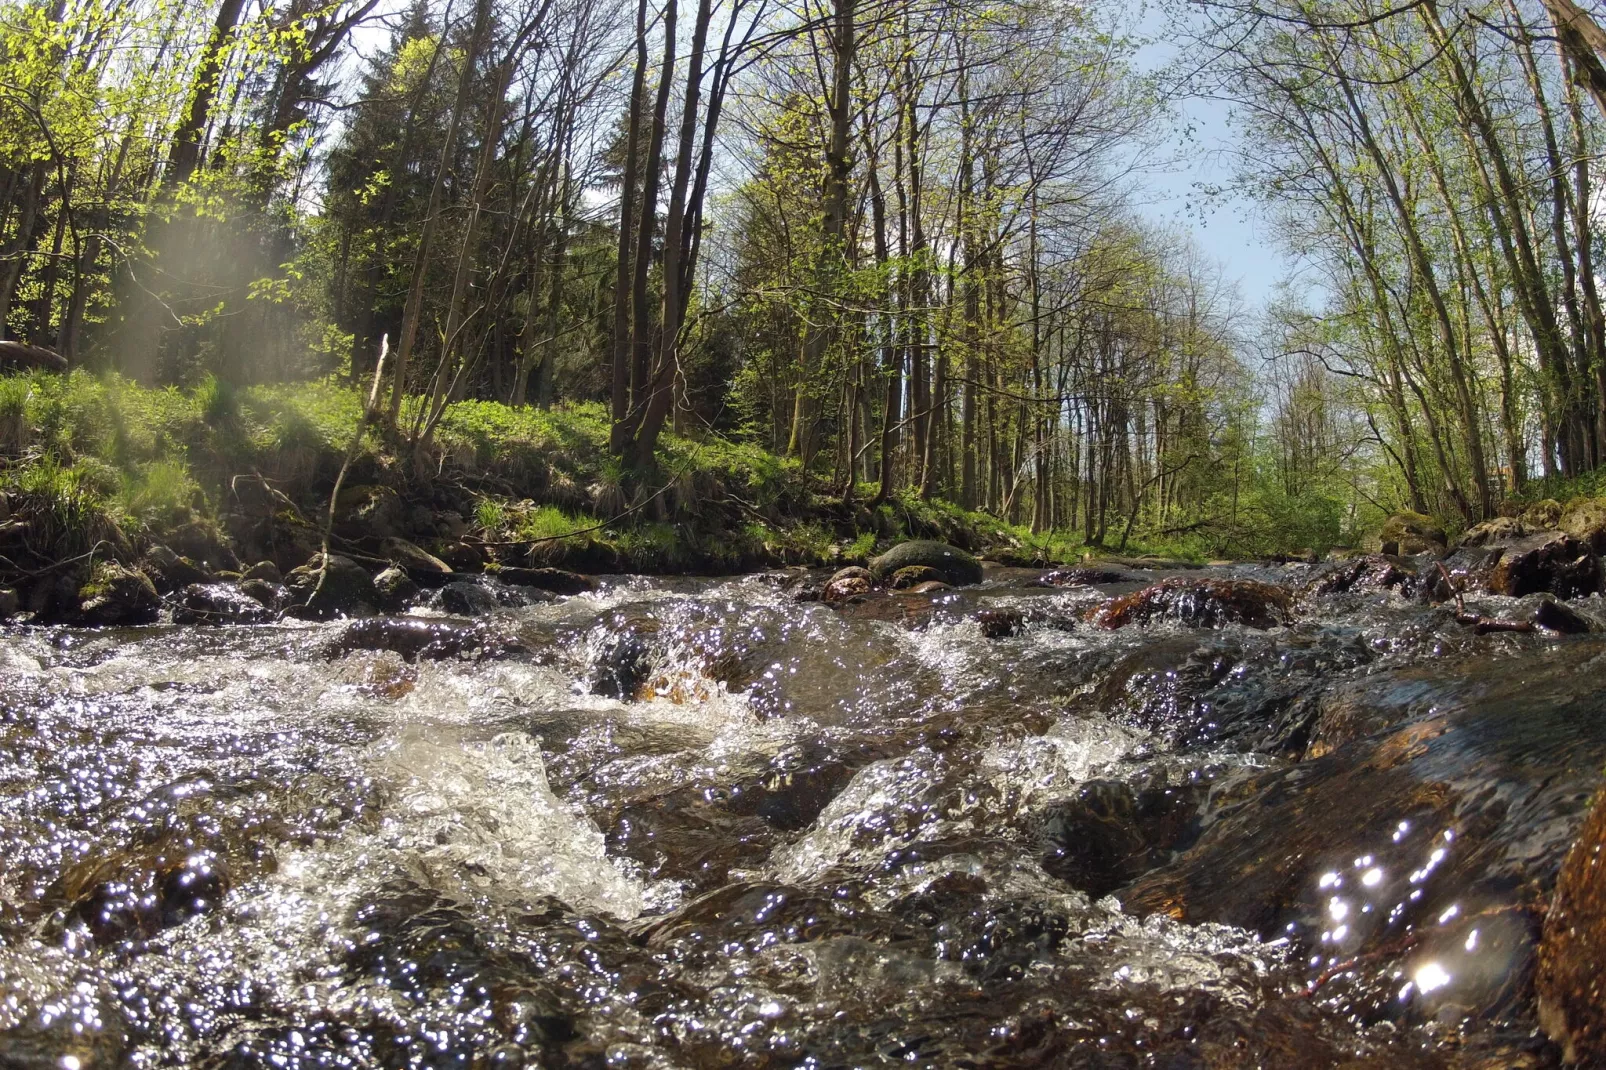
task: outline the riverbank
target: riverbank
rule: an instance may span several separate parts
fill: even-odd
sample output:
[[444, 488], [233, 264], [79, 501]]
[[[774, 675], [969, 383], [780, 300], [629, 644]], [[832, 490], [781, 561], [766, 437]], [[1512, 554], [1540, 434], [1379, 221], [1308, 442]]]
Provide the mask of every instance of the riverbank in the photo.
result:
[[[455, 573], [537, 568], [653, 574], [725, 574], [775, 566], [856, 564], [903, 538], [934, 538], [1009, 562], [1055, 564], [1080, 552], [1061, 537], [1037, 537], [987, 516], [909, 495], [869, 507], [875, 488], [862, 486], [853, 504], [792, 461], [740, 443], [666, 436], [661, 454], [662, 482], [629, 501], [607, 447], [608, 417], [601, 404], [570, 405], [543, 411], [471, 400], [448, 408], [428, 452], [420, 454], [372, 427], [347, 457], [361, 418], [362, 398], [345, 384], [323, 381], [233, 389], [212, 379], [192, 390], [146, 388], [121, 379], [76, 372], [66, 376], [41, 373], [0, 376], [0, 589], [0, 609], [60, 620], [111, 580], [96, 574], [109, 562], [138, 567], [161, 588], [165, 572], [235, 579], [266, 563], [285, 576], [320, 552], [327, 527], [330, 549], [369, 566], [441, 563]], [[344, 464], [346, 470], [330, 524], [330, 498]]]

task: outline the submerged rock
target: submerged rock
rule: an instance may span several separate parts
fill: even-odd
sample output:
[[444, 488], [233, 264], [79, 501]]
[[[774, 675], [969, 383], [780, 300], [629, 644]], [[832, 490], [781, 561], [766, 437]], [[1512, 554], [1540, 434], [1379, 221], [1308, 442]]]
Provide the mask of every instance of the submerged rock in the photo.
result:
[[1128, 579], [1126, 574], [1112, 570], [1093, 567], [1070, 567], [1047, 572], [1036, 580], [1035, 585], [1063, 588], [1103, 585], [1123, 582]]
[[1369, 554], [1342, 561], [1308, 583], [1302, 593], [1307, 596], [1386, 590], [1407, 587], [1416, 580], [1416, 572], [1403, 561], [1380, 554]]
[[273, 614], [267, 606], [243, 592], [240, 588], [224, 583], [192, 584], [176, 594], [173, 616], [174, 623], [212, 625], [262, 623], [272, 619]]
[[1545, 599], [1536, 607], [1533, 618], [1534, 623], [1544, 629], [1562, 634], [1583, 634], [1595, 630], [1591, 620], [1570, 607], [1552, 599]]
[[959, 586], [980, 583], [982, 578], [982, 569], [978, 560], [967, 552], [945, 543], [932, 540], [913, 540], [893, 547], [885, 553], [870, 560], [869, 568], [877, 579], [887, 579], [902, 569], [914, 566], [925, 566], [940, 572], [945, 580], [952, 585]]
[[1024, 617], [1020, 610], [1008, 608], [992, 608], [979, 611], [975, 616], [984, 637], [991, 639], [1005, 638], [1017, 635], [1024, 630], [1025, 622]]
[[448, 584], [439, 591], [439, 605], [446, 612], [462, 616], [481, 616], [495, 611], [500, 607], [496, 595], [486, 587], [477, 583], [465, 581], [457, 581]]
[[1285, 589], [1271, 584], [1249, 580], [1176, 577], [1102, 604], [1093, 611], [1090, 621], [1103, 627], [1113, 629], [1136, 623], [1166, 620], [1201, 627], [1217, 627], [1233, 623], [1263, 629], [1285, 625], [1291, 617], [1291, 598]]
[[350, 623], [325, 648], [326, 657], [336, 657], [356, 651], [392, 651], [407, 661], [434, 660], [471, 655], [481, 659], [501, 655], [522, 648], [478, 625], [465, 626], [446, 622], [407, 618], [371, 618]]

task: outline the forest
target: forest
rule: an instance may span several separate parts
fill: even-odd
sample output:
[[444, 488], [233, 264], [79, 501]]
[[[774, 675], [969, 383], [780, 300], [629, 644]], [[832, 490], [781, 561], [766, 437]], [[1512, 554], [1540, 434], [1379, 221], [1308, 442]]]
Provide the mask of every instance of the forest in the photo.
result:
[[[419, 478], [444, 466], [441, 428], [467, 403], [581, 415], [607, 423], [603, 476], [584, 504], [602, 520], [648, 505], [666, 479], [665, 437], [763, 450], [842, 506], [930, 500], [1095, 547], [1165, 546], [1202, 554], [1266, 554], [1355, 543], [1388, 512], [1409, 507], [1459, 531], [1522, 499], [1554, 494], [1606, 463], [1606, 347], [1596, 163], [1606, 138], [1606, 33], [1570, 0], [1200, 0], [1149, 13], [1056, 0], [527, 0], [303, 0], [27, 0], [5, 4], [0, 30], [0, 325], [17, 361], [63, 359], [75, 378], [210, 398], [291, 383], [373, 397], [378, 440]], [[1199, 199], [1255, 208], [1298, 267], [1265, 308], [1251, 307], [1185, 228], [1151, 221], [1146, 181], [1190, 152], [1180, 102], [1226, 101], [1237, 136], [1225, 179]], [[1145, 61], [1156, 27], [1176, 59]]]

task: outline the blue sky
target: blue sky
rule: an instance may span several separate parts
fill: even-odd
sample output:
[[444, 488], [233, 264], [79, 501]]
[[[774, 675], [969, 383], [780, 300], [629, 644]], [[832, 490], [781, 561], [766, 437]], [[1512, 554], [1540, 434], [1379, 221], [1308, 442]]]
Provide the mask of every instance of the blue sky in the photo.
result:
[[[1192, 97], [1178, 102], [1174, 131], [1160, 154], [1171, 161], [1143, 177], [1144, 190], [1134, 195], [1134, 205], [1151, 221], [1192, 232], [1201, 249], [1223, 265], [1227, 278], [1237, 280], [1246, 303], [1255, 308], [1263, 306], [1278, 282], [1287, 276], [1292, 264], [1256, 207], [1242, 197], [1205, 198], [1197, 187], [1230, 181], [1230, 154], [1236, 140], [1225, 103]], [[1147, 5], [1138, 19], [1137, 32], [1152, 39], [1136, 53], [1138, 69], [1154, 72], [1178, 56], [1177, 45], [1166, 39], [1163, 12]], [[1181, 129], [1191, 127], [1191, 137], [1184, 138]]]

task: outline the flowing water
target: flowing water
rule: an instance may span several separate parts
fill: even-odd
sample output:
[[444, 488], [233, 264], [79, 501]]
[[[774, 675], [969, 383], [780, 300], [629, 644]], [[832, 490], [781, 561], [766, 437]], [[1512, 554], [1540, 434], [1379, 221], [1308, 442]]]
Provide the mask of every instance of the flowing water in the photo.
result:
[[[712, 580], [610, 579], [596, 592], [451, 624], [427, 650], [336, 625], [7, 631], [0, 642], [0, 1066], [82, 1070], [100, 1066], [989, 1067], [1499, 1067], [1555, 1065], [1555, 1051], [1535, 1032], [1530, 973], [1541, 910], [1606, 757], [1606, 636], [1474, 635], [1447, 612], [1388, 591], [1302, 599], [1289, 626], [1270, 630], [1160, 622], [1107, 631], [1082, 622], [1089, 608], [1154, 576], [1078, 590], [1030, 587], [1026, 572], [994, 571], [980, 589], [877, 597], [841, 607], [798, 602], [775, 576]], [[1018, 611], [1016, 634], [987, 638], [976, 611]], [[1311, 575], [1298, 566], [1240, 572], [1297, 590]]]

